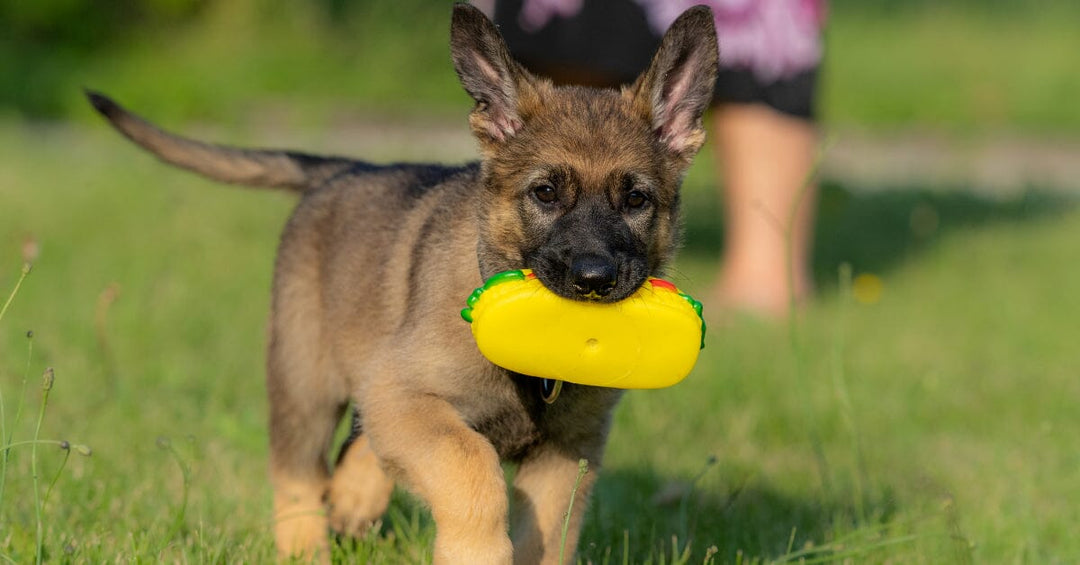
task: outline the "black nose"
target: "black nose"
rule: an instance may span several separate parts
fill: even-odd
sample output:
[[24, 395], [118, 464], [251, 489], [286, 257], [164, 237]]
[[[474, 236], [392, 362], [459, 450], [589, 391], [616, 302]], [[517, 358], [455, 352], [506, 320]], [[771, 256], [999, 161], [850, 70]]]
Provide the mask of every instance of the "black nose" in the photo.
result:
[[575, 292], [584, 297], [597, 298], [607, 296], [615, 287], [617, 275], [616, 268], [613, 262], [600, 256], [594, 255], [585, 255], [574, 259], [570, 268], [570, 282]]

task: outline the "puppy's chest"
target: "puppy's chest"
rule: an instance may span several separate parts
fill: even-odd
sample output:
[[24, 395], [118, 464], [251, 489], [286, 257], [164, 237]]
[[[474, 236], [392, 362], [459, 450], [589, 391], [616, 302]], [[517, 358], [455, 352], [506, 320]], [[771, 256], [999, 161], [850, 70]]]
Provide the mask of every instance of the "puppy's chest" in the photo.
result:
[[489, 439], [502, 459], [516, 460], [527, 454], [531, 447], [538, 444], [547, 437], [544, 414], [543, 402], [540, 396], [539, 379], [515, 375], [499, 370], [492, 386], [474, 390], [475, 397], [468, 402], [468, 406], [461, 406], [471, 427]]
[[550, 404], [542, 400], [541, 379], [516, 375], [509, 375], [510, 386], [502, 395], [492, 396], [483, 409], [469, 418], [471, 426], [489, 439], [503, 460], [515, 461], [526, 457], [533, 448], [543, 443], [553, 443], [572, 448], [580, 440], [606, 434], [606, 417], [617, 401], [619, 394], [599, 394], [606, 400], [598, 402], [597, 391], [602, 389], [565, 384], [559, 396]]
[[486, 415], [472, 423], [472, 427], [487, 438], [495, 448], [502, 460], [519, 460], [526, 456], [533, 447], [541, 443], [545, 436], [542, 423], [533, 418], [525, 411], [521, 410], [505, 409]]

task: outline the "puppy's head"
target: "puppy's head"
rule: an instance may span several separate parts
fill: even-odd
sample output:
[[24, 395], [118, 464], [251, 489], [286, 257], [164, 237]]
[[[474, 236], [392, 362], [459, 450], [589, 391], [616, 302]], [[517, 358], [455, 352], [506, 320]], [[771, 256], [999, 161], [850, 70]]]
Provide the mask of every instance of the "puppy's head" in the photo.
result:
[[497, 29], [482, 13], [465, 3], [454, 7], [451, 40], [452, 57], [463, 86], [476, 102], [469, 121], [483, 154], [482, 177], [484, 190], [478, 253], [483, 277], [507, 269], [532, 268], [544, 286], [564, 297], [583, 300], [618, 301], [632, 294], [651, 275], [658, 274], [674, 251], [679, 239], [679, 188], [685, 171], [706, 138], [701, 115], [711, 100], [717, 65], [717, 45], [711, 12], [702, 6], [690, 9], [673, 23], [647, 70], [633, 84], [616, 90], [553, 85], [549, 80], [532, 75], [512, 59]]

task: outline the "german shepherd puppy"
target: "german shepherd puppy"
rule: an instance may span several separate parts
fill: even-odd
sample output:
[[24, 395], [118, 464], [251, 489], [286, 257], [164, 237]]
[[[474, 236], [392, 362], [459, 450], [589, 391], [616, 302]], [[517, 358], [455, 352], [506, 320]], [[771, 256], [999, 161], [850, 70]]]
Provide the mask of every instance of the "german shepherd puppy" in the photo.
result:
[[[531, 268], [548, 289], [570, 299], [612, 302], [626, 298], [670, 261], [679, 241], [679, 190], [683, 175], [705, 138], [701, 115], [711, 99], [717, 64], [717, 45], [711, 12], [702, 6], [688, 10], [671, 26], [650, 66], [633, 84], [615, 90], [556, 85], [529, 73], [511, 57], [497, 29], [480, 11], [464, 3], [453, 7], [451, 46], [453, 63], [465, 89], [477, 103], [468, 118], [483, 160], [463, 166], [381, 165], [291, 152], [237, 149], [197, 142], [167, 133], [133, 115], [99, 93], [87, 93], [92, 103], [122, 134], [166, 162], [224, 182], [292, 189], [302, 196], [282, 235], [274, 276], [267, 372], [276, 543], [281, 554], [329, 559], [328, 529], [353, 536], [362, 532], [385, 511], [396, 481], [429, 504], [436, 524], [435, 563], [557, 563], [562, 525], [582, 457], [598, 469], [619, 390], [566, 384], [553, 404], [542, 401], [541, 379], [510, 373], [483, 359], [458, 313], [466, 296], [487, 277], [502, 270]], [[326, 464], [334, 430], [350, 402], [355, 406], [354, 433], [331, 471]], [[571, 560], [595, 473], [588, 473], [578, 490], [566, 542]], [[513, 515], [500, 461], [519, 464], [512, 487]]]

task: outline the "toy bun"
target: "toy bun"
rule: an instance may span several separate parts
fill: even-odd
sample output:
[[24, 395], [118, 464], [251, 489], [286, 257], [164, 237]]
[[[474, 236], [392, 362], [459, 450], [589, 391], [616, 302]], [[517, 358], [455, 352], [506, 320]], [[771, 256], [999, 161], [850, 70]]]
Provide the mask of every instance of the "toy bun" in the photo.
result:
[[666, 280], [650, 279], [630, 297], [615, 303], [577, 301], [558, 296], [544, 287], [529, 270], [503, 272], [493, 276], [470, 296], [461, 316], [471, 323], [472, 332], [482, 354], [494, 364], [521, 374], [587, 385], [620, 388], [660, 388], [673, 385], [683, 380], [694, 366], [703, 343], [705, 327], [701, 317], [701, 305]]

